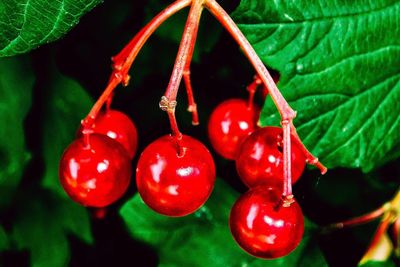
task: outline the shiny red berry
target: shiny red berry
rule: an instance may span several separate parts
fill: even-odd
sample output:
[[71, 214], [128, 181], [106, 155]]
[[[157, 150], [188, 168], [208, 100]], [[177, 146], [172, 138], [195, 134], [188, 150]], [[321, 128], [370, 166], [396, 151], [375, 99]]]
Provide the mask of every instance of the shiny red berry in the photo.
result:
[[210, 153], [202, 143], [195, 139], [184, 135], [182, 139], [183, 155], [178, 156], [177, 147], [174, 138], [168, 135], [160, 138], [151, 143], [143, 152], [140, 157], [136, 171], [136, 180], [138, 190], [144, 202], [151, 208], [157, 212], [169, 216], [184, 216], [194, 212], [204, 204], [210, 195], [213, 189], [215, 180], [215, 167], [213, 159]]
[[230, 215], [230, 227], [232, 235], [241, 248], [250, 254], [257, 257], [268, 259], [278, 258], [287, 255], [297, 247], [302, 238], [304, 230], [304, 218], [300, 206], [295, 202], [288, 207], [279, 206], [281, 195], [280, 190], [270, 187], [260, 187], [252, 188], [238, 199], [232, 208]]
[[[283, 182], [283, 133], [281, 128], [277, 127], [265, 127], [256, 130], [244, 140], [240, 148], [236, 162], [236, 167], [238, 174], [241, 179], [248, 187], [252, 187], [263, 184], [268, 185], [282, 186]], [[291, 146], [291, 159], [292, 183], [295, 183], [299, 178], [303, 172], [305, 167], [305, 157], [298, 144], [292, 139]]]
[[219, 104], [212, 113], [208, 125], [208, 133], [211, 144], [218, 154], [227, 159], [235, 159], [240, 145], [243, 140], [257, 128], [257, 122], [259, 117], [260, 109], [256, 106], [250, 109], [246, 100], [242, 99], [230, 99]]
[[[75, 201], [85, 206], [98, 207], [104, 207], [118, 200], [126, 191], [130, 182], [131, 176], [131, 164], [129, 156], [123, 147], [116, 141], [104, 135], [96, 134], [92, 134], [88, 136], [82, 136], [70, 144], [64, 152], [61, 159], [59, 169], [59, 175], [61, 184], [68, 195]], [[85, 138], [88, 138], [88, 143], [85, 142]]]
[[121, 112], [116, 110], [108, 110], [99, 114], [94, 123], [93, 128], [94, 133], [104, 134], [114, 139], [120, 143], [127, 151], [131, 159], [133, 158], [135, 154], [137, 149], [138, 139], [137, 129], [132, 121], [128, 116]]

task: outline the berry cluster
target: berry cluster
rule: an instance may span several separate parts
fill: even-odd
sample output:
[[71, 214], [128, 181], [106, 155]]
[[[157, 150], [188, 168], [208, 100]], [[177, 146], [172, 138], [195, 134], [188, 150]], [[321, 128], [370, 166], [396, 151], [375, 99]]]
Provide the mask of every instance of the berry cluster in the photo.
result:
[[[118, 200], [125, 192], [129, 185], [131, 177], [131, 160], [135, 154], [137, 146], [137, 134], [135, 126], [127, 116], [120, 112], [110, 109], [114, 89], [120, 84], [126, 86], [129, 82], [130, 77], [128, 73], [133, 62], [146, 41], [151, 35], [166, 19], [187, 6], [191, 6], [171, 78], [158, 106], [167, 113], [171, 128], [171, 134], [159, 138], [145, 148], [139, 159], [136, 171], [136, 182], [138, 191], [144, 202], [156, 212], [169, 216], [184, 216], [194, 212], [204, 204], [213, 190], [216, 174], [213, 158], [205, 146], [199, 141], [180, 132], [175, 116], [176, 98], [181, 80], [185, 83], [193, 125], [197, 125], [199, 121], [190, 78], [190, 65], [201, 15], [204, 8], [208, 9], [229, 32], [238, 43], [256, 70], [257, 74], [254, 81], [248, 88], [250, 95], [248, 100], [234, 99], [223, 102], [212, 114], [209, 123], [208, 131], [211, 143], [217, 152], [227, 159], [235, 160], [238, 174], [250, 190], [238, 199], [231, 210], [230, 223], [231, 230], [235, 239], [244, 250], [255, 256], [265, 258], [274, 258], [286, 255], [296, 247], [302, 238], [304, 223], [302, 212], [292, 194], [292, 185], [300, 176], [304, 169], [306, 162], [315, 165], [324, 173], [326, 169], [304, 146], [299, 139], [292, 121], [296, 113], [290, 107], [279, 91], [273, 79], [249, 43], [229, 16], [215, 0], [177, 0], [155, 17], [113, 58], [113, 71], [106, 88], [82, 123], [77, 139], [66, 149], [61, 159], [59, 172], [61, 184], [69, 196], [75, 201], [85, 206], [94, 207], [104, 207]], [[261, 109], [253, 103], [254, 94], [259, 85], [263, 85], [264, 90], [274, 101], [282, 118], [282, 128], [272, 127], [258, 128], [257, 123]]]
[[[122, 112], [108, 109], [98, 115], [89, 129], [84, 127], [78, 132], [78, 137], [65, 151], [61, 159], [59, 172], [61, 184], [69, 196], [75, 201], [85, 206], [92, 207], [105, 207], [119, 199], [126, 191], [131, 179], [131, 165], [130, 160], [134, 157], [137, 146], [137, 131], [132, 121]], [[154, 210], [161, 214], [172, 216], [183, 216], [192, 213], [202, 206], [211, 194], [215, 180], [215, 166], [212, 156], [205, 146], [197, 140], [183, 134], [178, 143], [170, 134], [156, 140], [145, 149], [140, 157], [136, 171], [137, 188], [144, 201]]]
[[[248, 87], [250, 93], [249, 100], [235, 99], [224, 101], [212, 113], [208, 126], [208, 132], [211, 143], [218, 154], [227, 159], [235, 161], [238, 174], [243, 183], [251, 189], [236, 201], [231, 211], [229, 223], [233, 237], [244, 250], [255, 256], [269, 259], [283, 256], [295, 249], [301, 240], [304, 229], [304, 219], [301, 209], [292, 196], [286, 199], [286, 203], [282, 203], [282, 190], [284, 182], [283, 169], [283, 133], [280, 127], [270, 127], [258, 128], [257, 123], [260, 109], [252, 103], [255, 89], [252, 85]], [[292, 137], [291, 147], [292, 183], [297, 182], [305, 167], [306, 160], [303, 153]]]

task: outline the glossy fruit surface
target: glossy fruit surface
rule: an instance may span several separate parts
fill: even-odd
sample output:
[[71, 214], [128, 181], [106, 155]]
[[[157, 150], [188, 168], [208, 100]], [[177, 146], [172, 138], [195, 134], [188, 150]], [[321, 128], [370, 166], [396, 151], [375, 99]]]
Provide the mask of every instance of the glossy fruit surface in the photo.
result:
[[219, 104], [212, 113], [208, 125], [208, 133], [211, 144], [218, 154], [227, 159], [235, 159], [241, 142], [251, 133], [257, 128], [257, 122], [259, 117], [260, 109], [256, 106], [249, 110], [247, 101], [243, 99], [230, 99]]
[[140, 157], [136, 171], [136, 177], [137, 187], [140, 194], [145, 203], [151, 208], [157, 212], [169, 216], [183, 216], [194, 212], [204, 204], [210, 195], [213, 189], [215, 180], [215, 167], [213, 159], [210, 153], [202, 143], [193, 138], [184, 135], [182, 139], [182, 144], [184, 148], [184, 154], [178, 157], [175, 139], [168, 135], [160, 138], [151, 143], [143, 152]]
[[137, 149], [138, 139], [137, 129], [132, 121], [128, 116], [121, 112], [116, 110], [107, 110], [109, 111], [99, 113], [99, 114], [94, 123], [93, 128], [94, 133], [104, 134], [114, 139], [120, 143], [127, 151], [131, 159], [133, 158], [135, 154]]
[[117, 142], [104, 135], [96, 134], [91, 134], [89, 137], [89, 145], [85, 147], [84, 136], [80, 137], [68, 146], [63, 155], [60, 162], [59, 171], [60, 182], [68, 195], [75, 201], [85, 206], [98, 207], [104, 207], [118, 200], [125, 192], [130, 182], [131, 176], [131, 163], [128, 155], [124, 148]]
[[[244, 140], [240, 148], [236, 162], [236, 167], [238, 174], [241, 179], [248, 187], [252, 187], [263, 184], [267, 185], [282, 186], [283, 182], [283, 133], [281, 128], [277, 127], [265, 127], [256, 130]], [[297, 144], [292, 139], [291, 146], [291, 151], [292, 185], [299, 179], [305, 168], [305, 159], [304, 155]]]
[[239, 198], [232, 208], [230, 215], [230, 227], [232, 235], [236, 241], [245, 251], [254, 256], [267, 259], [271, 259], [281, 257], [287, 255], [297, 247], [302, 238], [304, 230], [304, 218], [300, 206], [295, 202], [288, 207], [277, 206], [281, 197], [280, 191], [270, 187], [261, 186], [251, 189]]

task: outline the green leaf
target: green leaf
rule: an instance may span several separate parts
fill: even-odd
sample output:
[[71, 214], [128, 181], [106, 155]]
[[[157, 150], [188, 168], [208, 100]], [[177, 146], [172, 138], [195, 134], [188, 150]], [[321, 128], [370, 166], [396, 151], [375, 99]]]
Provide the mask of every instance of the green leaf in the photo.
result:
[[229, 230], [228, 221], [230, 209], [239, 195], [222, 181], [217, 181], [213, 194], [204, 206], [194, 214], [180, 218], [171, 218], [160, 215], [148, 208], [137, 194], [121, 208], [120, 212], [131, 234], [134, 238], [147, 243], [156, 249], [159, 254], [160, 266], [258, 266], [265, 266], [266, 262], [270, 266], [308, 266], [309, 259], [313, 258], [317, 260], [317, 266], [327, 266], [319, 249], [313, 245], [313, 226], [309, 223], [302, 242], [296, 250], [288, 256], [280, 259], [267, 261], [252, 257], [240, 249], [233, 239]]
[[74, 140], [81, 121], [87, 114], [93, 104], [93, 101], [87, 92], [76, 82], [58, 73], [56, 73], [52, 79], [51, 85], [46, 90], [45, 118], [43, 126], [43, 154], [45, 165], [45, 172], [42, 184], [45, 188], [49, 188], [63, 196], [67, 196], [59, 183], [58, 173], [59, 161], [65, 148]]
[[27, 52], [43, 44], [51, 42], [61, 37], [79, 22], [80, 17], [97, 5], [102, 0], [41, 0], [1, 0], [0, 5], [0, 56], [10, 56]]
[[32, 95], [32, 91], [34, 83], [34, 77], [32, 73], [30, 62], [27, 58], [15, 58], [11, 59], [1, 59], [0, 62], [0, 197], [0, 209], [9, 204], [17, 186], [23, 174], [24, 168], [31, 157], [30, 153], [26, 150], [24, 130], [24, 120], [31, 106]]
[[8, 239], [7, 233], [5, 231], [2, 225], [0, 225], [0, 252], [7, 249], [9, 245], [8, 242], [9, 242]]
[[[400, 70], [400, 35], [399, 24], [400, 2], [391, 0], [367, 1], [324, 0], [318, 1], [272, 1], [242, 0], [240, 5], [234, 13], [234, 18], [257, 52], [264, 62], [281, 73], [281, 78], [278, 85], [284, 96], [298, 113], [294, 122], [306, 146], [329, 167], [343, 167], [360, 168], [367, 172], [391, 159], [399, 156], [400, 132]], [[262, 125], [277, 125], [280, 119], [271, 100], [265, 102], [260, 121]]]
[[67, 234], [72, 233], [89, 243], [93, 243], [90, 227], [88, 214], [85, 209], [69, 200], [64, 199], [48, 192], [40, 192], [40, 198], [37, 192], [32, 196], [23, 198], [24, 205], [18, 208], [19, 213], [13, 225], [12, 236], [14, 242], [19, 250], [26, 249], [30, 251], [31, 266], [38, 267], [67, 266], [70, 255], [70, 250], [68, 242]]

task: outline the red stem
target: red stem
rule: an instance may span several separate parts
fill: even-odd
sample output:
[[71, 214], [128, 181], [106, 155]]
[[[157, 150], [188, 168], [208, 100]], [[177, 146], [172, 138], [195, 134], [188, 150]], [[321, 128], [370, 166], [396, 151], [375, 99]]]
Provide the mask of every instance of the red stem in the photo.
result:
[[[296, 112], [291, 108], [278, 89], [273, 79], [253, 48], [232, 19], [215, 0], [207, 0], [205, 4], [208, 9], [227, 30], [237, 42], [255, 69], [261, 80], [268, 89], [268, 91], [280, 114], [283, 128], [284, 138], [283, 143], [284, 141], [284, 186], [283, 197], [286, 197], [288, 201], [291, 194], [291, 184], [290, 157], [291, 153], [290, 146], [290, 133], [293, 129], [292, 122], [296, 115]], [[318, 165], [318, 161], [310, 152], [306, 154], [309, 163], [314, 165], [321, 169], [321, 173], [325, 173], [326, 169], [320, 162]], [[308, 152], [309, 151], [304, 147], [304, 151]], [[299, 139], [296, 132], [295, 137]], [[304, 146], [301, 141], [301, 146]]]
[[307, 163], [316, 167], [320, 170], [321, 174], [325, 174], [327, 172], [327, 168], [308, 150], [302, 142], [300, 138], [297, 133], [296, 129], [292, 122], [290, 122], [291, 133], [294, 141], [300, 146], [298, 146], [302, 151], [306, 158], [306, 161]]
[[249, 93], [248, 102], [247, 106], [249, 110], [253, 110], [254, 106], [254, 97], [257, 90], [257, 89], [262, 82], [261, 81], [257, 75], [255, 75], [252, 83], [247, 86], [247, 90]]
[[284, 140], [284, 155], [283, 159], [284, 179], [283, 197], [288, 200], [292, 199], [291, 194], [292, 194], [291, 183], [290, 158], [291, 154], [290, 149], [290, 132], [291, 130], [290, 125], [293, 119], [296, 115], [295, 111], [290, 107], [276, 86], [271, 76], [259, 57], [248, 41], [234, 22], [221, 6], [214, 0], [206, 0], [206, 6], [211, 12], [235, 39], [249, 60], [252, 64], [263, 83], [268, 87], [270, 95], [276, 106], [280, 114], [282, 121]]
[[332, 224], [327, 227], [329, 228], [342, 228], [346, 227], [355, 226], [366, 223], [370, 222], [382, 216], [388, 209], [387, 205], [386, 204], [381, 207], [371, 212], [358, 217], [356, 217], [346, 221]]
[[[195, 0], [192, 4], [185, 27], [181, 42], [179, 48], [170, 80], [163, 98], [166, 103], [176, 102], [176, 98], [180, 83], [185, 69], [188, 69], [194, 48], [195, 43], [197, 35], [200, 18], [203, 8], [203, 1], [199, 1]], [[183, 148], [180, 145], [180, 139], [182, 135], [180, 131], [176, 122], [175, 113], [175, 107], [167, 109], [171, 126], [172, 134], [175, 138], [178, 146], [178, 154], [182, 155], [181, 154]]]
[[183, 77], [187, 94], [188, 100], [188, 111], [192, 113], [192, 125], [199, 125], [199, 120], [198, 116], [197, 105], [194, 98], [193, 91], [191, 83], [190, 75], [190, 71], [189, 68], [185, 69], [183, 73]]
[[163, 10], [156, 16], [143, 28], [135, 36], [122, 50], [121, 52], [112, 58], [114, 63], [113, 67], [118, 70], [129, 69], [134, 60], [142, 47], [147, 40], [158, 27], [167, 19], [180, 10], [190, 5], [193, 0], [177, 0]]
[[206, 7], [226, 29], [229, 32], [239, 45], [249, 60], [252, 64], [260, 78], [263, 82], [268, 88], [272, 98], [283, 120], [289, 120], [294, 118], [296, 114], [288, 104], [276, 86], [271, 76], [259, 57], [246, 38], [240, 30], [235, 23], [221, 6], [214, 0], [208, 0], [204, 3]]
[[167, 112], [170, 123], [171, 129], [176, 143], [177, 153], [178, 157], [183, 157], [185, 152], [184, 148], [182, 144], [182, 139], [183, 135], [182, 134], [179, 130], [177, 122], [175, 115], [175, 111], [173, 110], [168, 110]]
[[191, 52], [193, 52], [194, 47], [197, 35], [200, 18], [203, 8], [201, 0], [199, 1], [195, 0], [192, 4], [185, 27], [181, 42], [179, 48], [170, 80], [167, 88], [165, 94], [168, 100], [175, 101], [184, 70], [191, 58]]
[[282, 123], [283, 133], [283, 156], [284, 160], [283, 173], [284, 180], [283, 185], [283, 196], [288, 196], [292, 195], [291, 166], [291, 143], [290, 128], [289, 121], [287, 120], [282, 120], [281, 125]]
[[112, 73], [106, 88], [94, 105], [87, 116], [82, 121], [83, 128], [90, 128], [91, 126], [105, 102], [110, 99], [114, 90], [119, 83], [126, 85], [128, 84], [129, 78], [128, 72], [132, 64], [138, 53], [152, 33], [168, 18], [191, 3], [191, 0], [178, 0], [166, 8], [155, 17], [138, 33], [135, 36], [122, 50], [119, 54], [112, 58], [114, 71]]

